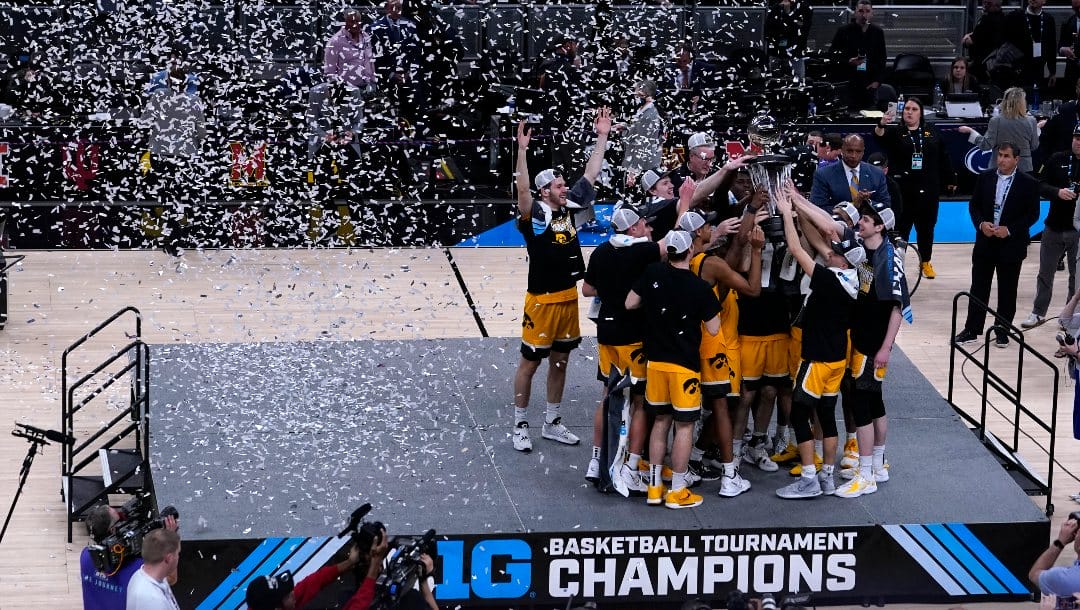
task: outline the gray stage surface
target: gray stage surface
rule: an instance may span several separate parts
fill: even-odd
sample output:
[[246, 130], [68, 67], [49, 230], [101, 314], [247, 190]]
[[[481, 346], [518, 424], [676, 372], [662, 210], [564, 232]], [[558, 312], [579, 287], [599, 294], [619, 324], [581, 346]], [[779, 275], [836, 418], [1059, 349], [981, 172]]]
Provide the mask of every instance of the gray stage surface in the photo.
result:
[[750, 492], [733, 499], [718, 497], [719, 482], [703, 483], [704, 504], [698, 509], [675, 511], [645, 506], [644, 499], [599, 494], [583, 478], [590, 451], [591, 417], [601, 390], [595, 378], [595, 342], [588, 338], [571, 359], [563, 407], [564, 420], [584, 441], [574, 448], [539, 439], [543, 413], [543, 367], [535, 380], [531, 418], [535, 449], [530, 455], [513, 451], [510, 440], [512, 377], [518, 356], [518, 339], [493, 338], [464, 340], [165, 345], [152, 347], [152, 463], [159, 504], [182, 507], [186, 540], [326, 535], [339, 529], [356, 506], [371, 501], [372, 516], [401, 534], [434, 528], [445, 535], [533, 531], [707, 529], [954, 522], [993, 523], [1045, 520], [1038, 508], [1025, 496], [900, 350], [895, 350], [886, 384], [886, 403], [890, 415], [889, 456], [892, 477], [876, 494], [852, 500], [828, 497], [802, 502], [778, 500], [773, 491], [791, 481], [785, 470], [768, 474], [746, 465], [742, 474], [754, 484]]

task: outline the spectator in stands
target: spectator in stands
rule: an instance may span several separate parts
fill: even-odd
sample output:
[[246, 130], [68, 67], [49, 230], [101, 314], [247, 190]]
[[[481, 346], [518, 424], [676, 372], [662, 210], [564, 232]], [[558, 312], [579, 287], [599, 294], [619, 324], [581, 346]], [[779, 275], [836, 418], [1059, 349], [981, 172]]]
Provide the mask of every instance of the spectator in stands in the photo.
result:
[[1035, 118], [1028, 113], [1026, 95], [1022, 88], [1014, 87], [1006, 91], [1002, 100], [999, 116], [992, 117], [989, 122], [986, 135], [982, 135], [969, 126], [964, 125], [957, 128], [960, 133], [967, 134], [971, 143], [985, 150], [995, 149], [999, 142], [1012, 142], [1018, 147], [1020, 157], [1019, 168], [1021, 172], [1029, 173], [1033, 171], [1032, 152], [1039, 147], [1038, 130]]
[[989, 55], [999, 48], [1004, 41], [1005, 15], [1002, 11], [1002, 0], [982, 0], [983, 14], [977, 22], [972, 32], [965, 35], [962, 40], [963, 46], [968, 48], [971, 60], [971, 72], [985, 81], [989, 82], [989, 77], [984, 62]]
[[766, 15], [765, 28], [765, 35], [767, 50], [771, 59], [779, 60], [790, 69], [793, 62], [805, 56], [807, 48], [807, 41], [813, 17], [813, 9], [808, 0], [779, 0], [770, 6]]
[[1080, 181], [1080, 126], [1075, 126], [1070, 150], [1055, 153], [1042, 164], [1040, 171], [1041, 195], [1050, 202], [1040, 242], [1040, 254], [1035, 296], [1030, 315], [1020, 324], [1024, 328], [1032, 328], [1044, 322], [1052, 299], [1054, 279], [1059, 261], [1066, 257], [1069, 280], [1068, 294], [1074, 294], [1076, 287], [1076, 268], [1078, 244], [1078, 233], [1074, 223], [1077, 195], [1077, 185]]
[[843, 144], [843, 138], [841, 134], [833, 132], [825, 134], [824, 139], [825, 147], [820, 147], [818, 152], [819, 158], [818, 169], [839, 162], [841, 156]]
[[1027, 0], [1026, 8], [1019, 8], [1007, 15], [1005, 30], [1006, 41], [1012, 42], [1024, 55], [1020, 72], [1020, 85], [1029, 90], [1037, 86], [1050, 98], [1050, 90], [1055, 86], [1057, 63], [1056, 27], [1054, 18], [1042, 10], [1046, 0]]
[[663, 122], [654, 103], [656, 92], [656, 83], [650, 80], [642, 80], [635, 88], [634, 95], [639, 105], [629, 123], [617, 125], [616, 129], [625, 130], [623, 141], [624, 158], [621, 167], [625, 174], [625, 183], [627, 187], [632, 187], [641, 173], [646, 169], [659, 166], [661, 162], [661, 154]]
[[1052, 117], [1044, 124], [1039, 139], [1041, 153], [1044, 159], [1058, 152], [1070, 150], [1073, 130], [1080, 121], [1080, 80], [1076, 80], [1074, 99], [1061, 105], [1057, 114]]
[[323, 71], [326, 75], [357, 89], [365, 90], [374, 86], [376, 78], [371, 40], [369, 34], [362, 29], [360, 13], [352, 8], [344, 12], [344, 25], [328, 40], [324, 53]]
[[885, 70], [887, 53], [883, 29], [871, 23], [873, 9], [870, 0], [859, 0], [856, 6], [854, 20], [838, 29], [831, 44], [831, 54], [840, 67], [840, 75], [848, 84], [848, 106], [851, 111], [875, 107], [876, 93]]
[[997, 276], [997, 296], [994, 346], [1000, 348], [1008, 347], [1009, 340], [1007, 332], [998, 324], [1011, 325], [1016, 309], [1016, 298], [1020, 274], [1030, 240], [1030, 228], [1039, 218], [1039, 189], [1036, 180], [1029, 174], [1018, 170], [1019, 146], [1003, 140], [995, 148], [996, 170], [989, 170], [978, 176], [969, 205], [969, 212], [976, 231], [976, 238], [972, 253], [972, 277], [965, 324], [963, 330], [954, 337], [953, 344], [960, 345], [974, 343], [984, 330], [990, 293], [992, 281]]
[[935, 228], [938, 218], [940, 195], [943, 187], [950, 192], [955, 189], [956, 176], [940, 133], [933, 125], [926, 124], [921, 100], [915, 96], [905, 100], [900, 125], [892, 125], [894, 113], [887, 113], [874, 130], [875, 137], [891, 161], [892, 173], [900, 185], [904, 204], [903, 213], [899, 214], [896, 228], [901, 238], [908, 241], [912, 227], [916, 227], [919, 252], [922, 259], [921, 272], [928, 279], [935, 279], [936, 273], [931, 263]]
[[1073, 83], [1080, 79], [1080, 0], [1072, 0], [1071, 5], [1074, 13], [1064, 21], [1061, 29], [1058, 42], [1060, 55], [1065, 58], [1064, 83]]
[[420, 64], [422, 51], [421, 42], [418, 36], [417, 25], [413, 19], [402, 15], [402, 0], [386, 0], [384, 7], [385, 14], [370, 26], [369, 32], [377, 75], [380, 81], [387, 89], [389, 98], [397, 105], [397, 114], [415, 122], [418, 100], [423, 96], [418, 93], [422, 88], [416, 78]]
[[63, 99], [60, 93], [53, 85], [52, 80], [37, 60], [32, 59], [28, 64], [13, 75], [10, 85], [10, 99], [18, 117], [25, 122], [37, 124], [46, 123], [63, 114]]
[[862, 161], [865, 145], [862, 137], [856, 134], [849, 134], [844, 140], [841, 156], [842, 162], [819, 169], [814, 176], [810, 199], [813, 204], [830, 214], [836, 205], [843, 202], [851, 202], [858, 208], [865, 202], [873, 200], [891, 204], [884, 174], [881, 170]]
[[179, 606], [171, 589], [170, 582], [175, 582], [180, 554], [180, 537], [176, 532], [168, 529], [161, 528], [150, 531], [143, 537], [142, 546], [143, 566], [133, 574], [129, 582], [126, 599], [126, 610], [177, 610]]
[[699, 103], [708, 84], [712, 67], [707, 62], [695, 58], [693, 48], [687, 44], [676, 46], [673, 62], [667, 72], [667, 77], [664, 89], [672, 99], [672, 105], [686, 112], [696, 112]]
[[[82, 584], [84, 610], [112, 610], [125, 607], [128, 583], [135, 572], [143, 566], [142, 557], [127, 558], [111, 573], [107, 574], [98, 571], [94, 563], [89, 546], [82, 550], [80, 558], [80, 573]], [[93, 542], [99, 545], [116, 532], [118, 527], [128, 517], [117, 509], [106, 505], [99, 505], [89, 512], [86, 523]], [[165, 528], [176, 532], [179, 526], [175, 517], [170, 516], [163, 519]], [[174, 576], [169, 584], [176, 584]]]
[[[561, 34], [556, 37], [552, 52], [541, 64], [539, 86], [547, 95], [547, 104], [541, 111], [546, 125], [553, 133], [551, 147], [552, 167], [566, 173], [574, 164], [574, 155], [585, 147], [585, 118], [582, 109], [586, 108], [588, 85], [581, 69], [582, 59], [578, 52], [578, 39], [568, 34]], [[588, 138], [593, 138], [590, 132]]]
[[[163, 207], [161, 246], [169, 254], [178, 256], [184, 247], [190, 247], [186, 229], [195, 221], [188, 217], [188, 211], [195, 212], [196, 194], [202, 192], [202, 174], [198, 162], [206, 135], [204, 106], [182, 62], [172, 63], [163, 81], [152, 80], [149, 86], [146, 105], [141, 116], [141, 122], [148, 131], [149, 164], [156, 181], [157, 196]], [[183, 57], [175, 52], [172, 57]]]
[[[1056, 537], [1044, 552], [1036, 559], [1028, 574], [1029, 581], [1038, 587], [1044, 598], [1042, 607], [1056, 608], [1071, 607], [1058, 604], [1057, 602], [1071, 602], [1074, 596], [1080, 589], [1080, 558], [1071, 565], [1054, 567], [1054, 563], [1067, 545], [1072, 544], [1074, 551], [1080, 553], [1080, 537], [1076, 536], [1080, 525], [1071, 515], [1062, 525]], [[1059, 349], [1059, 353], [1071, 356], [1073, 363], [1077, 362], [1077, 342], [1069, 346]]]
[[971, 74], [969, 61], [962, 57], [957, 57], [951, 62], [948, 74], [941, 84], [941, 89], [946, 95], [956, 93], [973, 93], [978, 92], [979, 83], [975, 76]]

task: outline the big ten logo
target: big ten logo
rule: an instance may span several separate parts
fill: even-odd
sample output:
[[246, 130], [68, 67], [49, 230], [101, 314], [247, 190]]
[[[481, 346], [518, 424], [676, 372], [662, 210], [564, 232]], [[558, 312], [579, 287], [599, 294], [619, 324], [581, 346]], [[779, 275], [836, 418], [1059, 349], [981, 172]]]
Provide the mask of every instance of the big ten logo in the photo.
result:
[[474, 542], [470, 551], [466, 554], [466, 542], [458, 540], [442, 540], [437, 542], [437, 552], [441, 559], [442, 579], [436, 589], [436, 597], [440, 600], [452, 600], [469, 599], [471, 594], [482, 599], [516, 599], [528, 594], [531, 588], [532, 568], [532, 549], [526, 541], [518, 539], [489, 539]]
[[96, 177], [98, 171], [100, 150], [98, 145], [83, 139], [79, 140], [65, 143], [61, 146], [61, 159], [63, 174], [66, 180], [73, 182], [77, 191], [90, 191], [90, 184]]
[[10, 153], [10, 144], [6, 142], [0, 142], [0, 188], [6, 188], [10, 187], [10, 182], [7, 164], [7, 158]]
[[735, 159], [747, 155], [758, 155], [764, 151], [755, 144], [752, 144], [748, 150], [742, 142], [734, 141], [725, 141], [725, 151], [729, 159]]
[[266, 175], [266, 152], [269, 144], [265, 142], [258, 143], [249, 151], [242, 142], [229, 142], [230, 164], [229, 185], [233, 187], [264, 187], [269, 185]]

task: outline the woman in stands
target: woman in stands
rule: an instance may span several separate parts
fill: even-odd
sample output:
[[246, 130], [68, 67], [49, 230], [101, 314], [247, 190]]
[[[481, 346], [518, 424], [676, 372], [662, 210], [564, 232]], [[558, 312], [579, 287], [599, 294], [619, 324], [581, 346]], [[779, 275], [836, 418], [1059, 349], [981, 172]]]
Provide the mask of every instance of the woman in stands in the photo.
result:
[[977, 93], [979, 84], [976, 78], [970, 74], [968, 60], [962, 57], [957, 57], [952, 61], [947, 77], [942, 81], [941, 86], [942, 92], [947, 95], [957, 93]]
[[969, 141], [983, 150], [993, 150], [1000, 142], [1013, 142], [1020, 148], [1019, 171], [1033, 172], [1032, 153], [1039, 146], [1037, 120], [1027, 111], [1026, 94], [1021, 87], [1013, 87], [1005, 91], [1000, 108], [1000, 115], [991, 117], [985, 137], [968, 126], [960, 126], [957, 131], [969, 135]]
[[877, 141], [888, 157], [891, 175], [899, 184], [903, 202], [897, 225], [899, 236], [907, 242], [912, 226], [916, 228], [919, 253], [922, 259], [921, 273], [929, 280], [937, 276], [931, 262], [933, 252], [934, 230], [938, 218], [939, 202], [942, 185], [950, 193], [955, 190], [956, 176], [939, 131], [933, 126], [925, 123], [922, 102], [916, 97], [909, 97], [903, 105], [900, 124], [892, 125], [894, 114], [888, 112], [874, 131]]

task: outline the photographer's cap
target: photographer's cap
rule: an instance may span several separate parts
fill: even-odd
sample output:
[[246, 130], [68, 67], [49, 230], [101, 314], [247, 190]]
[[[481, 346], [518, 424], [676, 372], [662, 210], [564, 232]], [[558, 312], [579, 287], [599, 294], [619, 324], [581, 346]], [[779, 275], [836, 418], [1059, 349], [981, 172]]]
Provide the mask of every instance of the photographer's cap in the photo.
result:
[[858, 265], [865, 261], [866, 257], [865, 250], [856, 238], [854, 231], [846, 227], [840, 237], [840, 241], [831, 241], [831, 247], [834, 252], [843, 256], [853, 267]]
[[669, 232], [664, 239], [666, 245], [666, 249], [669, 254], [679, 254], [689, 250], [693, 242], [693, 238], [690, 233], [682, 230], [675, 230]]
[[641, 185], [643, 190], [647, 193], [662, 179], [670, 174], [670, 172], [665, 171], [661, 168], [653, 168], [644, 172], [641, 179]]
[[686, 211], [679, 219], [677, 225], [678, 229], [692, 234], [706, 224], [706, 220], [702, 215], [695, 211]]
[[887, 204], [882, 202], [869, 201], [864, 208], [864, 213], [872, 217], [881, 224], [885, 226], [886, 230], [894, 230], [896, 221], [895, 214]]
[[1074, 127], [1072, 133], [1073, 137], [1080, 136], [1080, 122], [1078, 122]]
[[715, 143], [709, 135], [709, 134], [702, 132], [698, 132], [690, 136], [687, 142], [687, 149], [692, 151], [695, 148], [702, 146], [706, 146], [715, 147]]
[[274, 610], [282, 605], [283, 600], [293, 591], [294, 585], [292, 573], [288, 570], [274, 576], [260, 576], [251, 581], [248, 586], [245, 599], [250, 610]]
[[611, 221], [616, 230], [620, 232], [624, 232], [641, 220], [640, 215], [632, 209], [628, 207], [622, 207], [615, 210], [612, 214]]
[[534, 180], [534, 184], [537, 190], [541, 190], [549, 186], [554, 180], [561, 175], [553, 169], [546, 169], [537, 174]]

